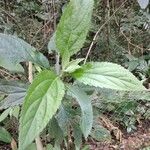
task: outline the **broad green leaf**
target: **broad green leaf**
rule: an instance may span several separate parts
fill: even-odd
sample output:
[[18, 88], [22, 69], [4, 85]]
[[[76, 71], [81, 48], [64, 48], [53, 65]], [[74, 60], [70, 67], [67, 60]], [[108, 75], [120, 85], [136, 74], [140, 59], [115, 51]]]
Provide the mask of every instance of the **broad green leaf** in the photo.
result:
[[72, 72], [73, 77], [77, 79], [77, 81], [81, 82], [87, 85], [104, 88], [119, 90], [135, 91], [146, 90], [140, 81], [130, 72], [126, 69], [119, 65], [113, 63], [103, 62], [92, 62], [84, 65], [83, 66], [83, 67], [77, 70], [73, 73]]
[[69, 114], [63, 106], [61, 106], [57, 115], [56, 114], [56, 118], [60, 127], [65, 134], [67, 133], [67, 129], [69, 122], [70, 121], [68, 115], [69, 117]]
[[16, 93], [10, 94], [0, 102], [0, 109], [6, 109], [10, 107], [21, 105], [22, 105], [23, 102], [25, 97], [26, 92], [22, 92], [20, 93]]
[[[1, 55], [0, 57], [0, 66], [10, 71], [11, 72], [16, 72], [20, 73], [24, 72], [24, 71], [23, 67], [19, 64], [16, 64], [5, 58], [1, 59]], [[0, 51], [1, 51], [1, 50], [0, 49]]]
[[0, 116], [0, 122], [1, 122], [5, 119], [6, 119], [10, 112], [12, 108], [9, 108], [4, 111], [3, 112]]
[[87, 138], [90, 133], [90, 132], [92, 128], [93, 118], [93, 114], [91, 101], [84, 91], [77, 86], [71, 86], [73, 87], [68, 87], [68, 95], [69, 95], [76, 99], [76, 100], [79, 104], [81, 108], [82, 114], [81, 124], [80, 124], [82, 132], [83, 132], [85, 138]]
[[63, 132], [60, 127], [56, 118], [54, 116], [50, 121], [49, 126], [48, 124], [48, 129], [50, 137], [50, 138], [54, 138], [55, 139], [55, 143], [60, 145], [62, 142], [64, 137]]
[[71, 118], [73, 113], [69, 111], [71, 110], [68, 110], [71, 108], [68, 108], [63, 105], [62, 104], [57, 115], [56, 114], [56, 118], [60, 127], [64, 134], [65, 135], [69, 134], [67, 133], [69, 125], [71, 124], [71, 119], [73, 118]]
[[22, 150], [26, 149], [28, 145], [32, 143], [32, 142], [39, 134], [45, 127], [54, 114], [55, 114], [61, 103], [61, 101], [64, 95], [64, 85], [57, 75], [56, 77], [56, 75], [52, 72], [47, 70], [40, 72], [39, 74], [35, 79], [31, 85], [27, 93], [24, 104], [23, 105], [21, 114], [19, 132], [19, 146], [20, 150]]
[[27, 148], [27, 150], [37, 150], [36, 144], [34, 143], [30, 144]]
[[25, 96], [28, 85], [26, 84], [15, 81], [10, 81], [0, 80], [0, 94], [4, 94], [6, 96], [0, 103], [0, 109], [6, 109], [6, 108], [22, 104], [23, 101]]
[[71, 73], [80, 68], [80, 66], [78, 65], [81, 61], [85, 60], [81, 58], [82, 59], [77, 59], [72, 61], [67, 64], [67, 66], [66, 66], [64, 71], [70, 73]]
[[149, 0], [137, 0], [141, 8], [144, 9], [148, 6], [149, 2]]
[[36, 64], [37, 64], [42, 67], [49, 68], [49, 63], [45, 56], [42, 54], [36, 51], [35, 48], [30, 45], [21, 39], [11, 35], [8, 35], [0, 33], [0, 66], [4, 67], [9, 70], [12, 71], [18, 70], [22, 70], [22, 68], [20, 64], [19, 63], [21, 62], [30, 61]]
[[11, 143], [12, 138], [10, 134], [5, 128], [1, 127], [0, 128], [0, 141], [2, 141], [6, 143]]
[[26, 92], [27, 88], [28, 88], [28, 84], [22, 83], [23, 82], [14, 81], [0, 80], [0, 94], [4, 94], [8, 95], [13, 93], [17, 93]]
[[91, 20], [92, 12], [94, 1], [92, 0], [71, 0], [65, 10], [58, 25], [56, 33], [56, 42], [57, 48], [58, 48], [63, 59], [66, 59], [74, 54], [79, 51], [82, 47], [85, 41], [90, 25]]

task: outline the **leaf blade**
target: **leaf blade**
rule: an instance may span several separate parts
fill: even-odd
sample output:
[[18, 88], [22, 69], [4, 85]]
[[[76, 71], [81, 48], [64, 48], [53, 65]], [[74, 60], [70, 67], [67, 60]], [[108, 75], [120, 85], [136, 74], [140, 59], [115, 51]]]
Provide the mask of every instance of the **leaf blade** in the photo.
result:
[[68, 57], [68, 55], [70, 56], [74, 54], [79, 51], [82, 47], [85, 41], [90, 25], [93, 7], [94, 3], [93, 0], [71, 0], [64, 12], [62, 16], [59, 24], [57, 28], [56, 35], [56, 43], [57, 47], [59, 50], [63, 58], [66, 53]]
[[79, 59], [73, 60], [68, 63], [64, 70], [66, 72], [71, 73], [80, 68], [80, 67], [79, 63], [85, 59], [80, 58]]
[[12, 81], [0, 80], [0, 94], [2, 94], [6, 96], [0, 103], [0, 109], [4, 109], [18, 105], [22, 104], [23, 101], [27, 90], [28, 85], [27, 84], [15, 81]]
[[49, 121], [56, 112], [61, 103], [61, 101], [64, 95], [64, 85], [60, 79], [53, 72], [45, 70], [39, 74], [33, 82], [28, 91], [23, 106], [21, 114], [20, 124], [19, 145], [20, 149], [23, 150], [28, 146], [45, 127]]
[[22, 70], [21, 66], [18, 66], [20, 62], [29, 61], [30, 61], [39, 65], [42, 67], [49, 68], [49, 63], [45, 56], [39, 52], [35, 51], [37, 50], [29, 44], [23, 40], [17, 37], [10, 35], [8, 35], [0, 33], [0, 54], [1, 52], [0, 59], [0, 66], [4, 67], [12, 71], [12, 68], [8, 66], [16, 66], [15, 70]]
[[92, 63], [88, 63], [85, 65], [80, 69], [79, 69], [73, 73], [72, 74], [73, 77], [77, 79], [77, 81], [81, 82], [88, 85], [97, 87], [114, 89], [117, 90], [125, 90], [129, 91], [131, 90], [136, 91], [141, 90], [145, 90], [145, 89], [141, 82], [131, 73], [126, 69], [116, 64], [105, 62], [90, 62]]
[[9, 108], [5, 110], [4, 109], [3, 113], [0, 114], [0, 122], [1, 122], [6, 119], [12, 109], [10, 108]]
[[70, 88], [69, 86], [68, 93], [69, 95], [76, 99], [76, 100], [79, 104], [81, 108], [82, 113], [82, 117], [80, 126], [85, 138], [87, 138], [90, 133], [91, 129], [92, 129], [93, 119], [93, 113], [91, 101], [84, 91], [77, 86], [71, 86]]
[[0, 141], [2, 141], [6, 143], [11, 143], [12, 138], [10, 134], [5, 128], [1, 127], [0, 128]]

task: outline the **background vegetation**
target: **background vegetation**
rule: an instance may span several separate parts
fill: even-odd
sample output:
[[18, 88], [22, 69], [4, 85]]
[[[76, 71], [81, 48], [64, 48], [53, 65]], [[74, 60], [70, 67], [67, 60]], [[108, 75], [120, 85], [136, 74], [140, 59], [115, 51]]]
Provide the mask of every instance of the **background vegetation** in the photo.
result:
[[[114, 62], [123, 65], [136, 75], [139, 79], [144, 81], [145, 87], [150, 88], [150, 11], [149, 13], [150, 5], [143, 9], [140, 7], [138, 2], [134, 0], [95, 0], [95, 6], [92, 19], [92, 23], [88, 37], [84, 46], [80, 52], [72, 58], [85, 58], [89, 50], [88, 61], [105, 61]], [[86, 88], [92, 98], [92, 102], [94, 107], [95, 121], [93, 130], [88, 141], [82, 141], [82, 147], [86, 149], [86, 145], [92, 149], [130, 149], [141, 149], [150, 146], [150, 100], [150, 96], [149, 92], [145, 93], [130, 92], [121, 92], [110, 90], [98, 89], [92, 89]], [[0, 0], [0, 32], [3, 33], [17, 35], [35, 47], [46, 56], [50, 59], [50, 65], [55, 64], [56, 59], [54, 53], [48, 53], [47, 46], [49, 41], [56, 29], [56, 26], [61, 16], [68, 1], [64, 0], [32, 0], [34, 1], [26, 0]], [[2, 131], [6, 129], [9, 132], [6, 138], [1, 144], [2, 149], [11, 149], [9, 144], [4, 144], [3, 142], [10, 143], [9, 136], [13, 137], [13, 142], [11, 139], [11, 147], [14, 147], [18, 137], [17, 132], [18, 126], [18, 122], [16, 118], [18, 118], [19, 109], [18, 105], [8, 110], [3, 100], [1, 103], [1, 111], [0, 122], [1, 120]], [[0, 78], [3, 79], [28, 81], [27, 64], [23, 64], [27, 75], [19, 74], [11, 74], [3, 68], [0, 68]], [[44, 144], [54, 142], [50, 139], [44, 136], [42, 139]], [[75, 111], [77, 107], [71, 109], [71, 111]], [[73, 142], [73, 138], [71, 136], [71, 142]]]

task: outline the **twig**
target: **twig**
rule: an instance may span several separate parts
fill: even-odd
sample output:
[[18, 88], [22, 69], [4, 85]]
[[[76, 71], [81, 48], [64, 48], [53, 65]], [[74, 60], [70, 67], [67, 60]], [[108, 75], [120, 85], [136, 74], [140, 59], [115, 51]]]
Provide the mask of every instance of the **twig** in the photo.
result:
[[98, 35], [103, 28], [113, 17], [120, 8], [125, 4], [127, 0], [125, 1], [120, 5], [118, 9], [115, 10], [115, 11], [107, 21], [106, 19], [106, 22], [99, 28], [94, 37], [92, 41], [86, 56], [84, 61], [84, 65], [85, 64], [88, 58], [94, 44], [94, 42], [95, 42]]
[[[121, 34], [125, 37], [128, 43], [128, 47], [129, 47], [129, 45], [131, 45], [139, 49], [142, 51], [144, 50], [144, 48], [140, 47], [138, 45], [136, 45], [131, 42], [130, 38], [127, 37], [122, 30], [120, 30]], [[119, 23], [117, 22], [117, 19], [116, 16], [114, 15], [115, 21], [118, 27], [119, 27]], [[129, 50], [128, 53], [131, 54], [131, 51]], [[150, 50], [149, 48], [148, 50]], [[128, 48], [129, 49], [129, 48]]]
[[[33, 78], [32, 70], [33, 70], [32, 62], [29, 62], [28, 71], [28, 79], [31, 84], [33, 80]], [[40, 138], [39, 136], [35, 139], [37, 150], [43, 150], [43, 146]]]
[[1, 72], [8, 75], [9, 76], [13, 78], [15, 77], [8, 72], [4, 70], [0, 69], [0, 73]]
[[20, 27], [17, 22], [16, 21], [16, 20], [10, 13], [5, 10], [1, 8], [0, 9], [0, 10], [4, 12], [5, 14], [11, 18], [20, 30], [22, 31], [21, 25]]
[[51, 20], [49, 21], [40, 28], [38, 30], [35, 34], [30, 43], [31, 44], [33, 44], [35, 40], [35, 39], [37, 36], [40, 31], [41, 33], [41, 31], [46, 25], [50, 23]]
[[33, 80], [33, 78], [32, 69], [33, 71], [32, 66], [32, 62], [29, 62], [28, 71], [28, 79], [31, 84]]
[[[85, 64], [88, 58], [92, 48], [97, 37], [102, 28], [103, 28], [104, 24], [103, 24], [96, 33], [93, 39], [88, 51], [86, 57], [84, 61], [84, 65]], [[105, 24], [106, 24], [106, 23], [105, 22]]]
[[37, 150], [44, 150], [43, 147], [40, 137], [39, 136], [35, 139]]
[[40, 33], [43, 28], [45, 28], [45, 26], [47, 26], [51, 21], [51, 19], [55, 18], [57, 14], [55, 14], [49, 19], [50, 20], [46, 22], [42, 27], [38, 29], [31, 41], [30, 44], [33, 44], [35, 40], [35, 39], [39, 33]]

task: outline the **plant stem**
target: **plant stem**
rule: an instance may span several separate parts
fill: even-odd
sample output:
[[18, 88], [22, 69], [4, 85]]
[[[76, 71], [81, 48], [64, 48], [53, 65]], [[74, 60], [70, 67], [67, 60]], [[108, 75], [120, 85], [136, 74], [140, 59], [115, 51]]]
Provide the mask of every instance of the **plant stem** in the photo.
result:
[[31, 84], [33, 80], [33, 78], [32, 69], [33, 71], [32, 66], [32, 62], [29, 62], [28, 71], [28, 79]]
[[36, 145], [37, 150], [44, 150], [43, 147], [40, 137], [39, 136], [35, 139]]
[[60, 67], [59, 63], [60, 59], [60, 55], [58, 54], [56, 54], [55, 59], [56, 57], [56, 62], [55, 66], [56, 74], [59, 75], [60, 73]]

